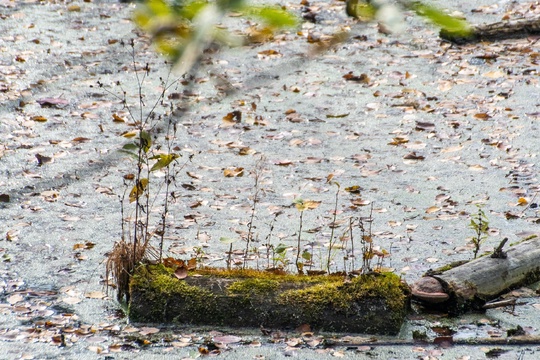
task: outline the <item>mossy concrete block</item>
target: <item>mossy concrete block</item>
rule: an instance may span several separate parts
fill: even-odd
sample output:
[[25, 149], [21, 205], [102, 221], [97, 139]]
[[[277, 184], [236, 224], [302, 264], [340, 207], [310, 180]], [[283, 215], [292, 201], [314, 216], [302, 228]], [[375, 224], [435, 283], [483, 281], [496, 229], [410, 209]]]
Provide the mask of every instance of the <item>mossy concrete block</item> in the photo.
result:
[[362, 275], [346, 281], [339, 276], [315, 276], [281, 275], [250, 270], [232, 271], [215, 269], [199, 270], [190, 274], [186, 279], [180, 280], [175, 277], [172, 270], [161, 266], [141, 266], [131, 281], [129, 312], [130, 321], [148, 323], [215, 325], [238, 327], [262, 327], [284, 329], [295, 328], [302, 324], [308, 324], [314, 329], [325, 331], [394, 335], [398, 333], [408, 308], [409, 298], [409, 287], [393, 274]]

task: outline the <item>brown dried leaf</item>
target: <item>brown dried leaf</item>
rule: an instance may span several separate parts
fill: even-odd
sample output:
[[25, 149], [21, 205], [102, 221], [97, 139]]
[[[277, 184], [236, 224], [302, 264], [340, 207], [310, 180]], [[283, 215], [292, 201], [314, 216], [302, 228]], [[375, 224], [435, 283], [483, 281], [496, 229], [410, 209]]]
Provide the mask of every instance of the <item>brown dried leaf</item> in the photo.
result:
[[33, 116], [32, 115], [31, 120], [39, 122], [46, 122], [47, 120], [48, 119], [42, 116], [38, 115], [37, 116]]
[[85, 295], [86, 298], [97, 299], [104, 299], [106, 296], [106, 294], [101, 291], [89, 291], [91, 292], [87, 292]]
[[223, 118], [223, 122], [227, 124], [233, 124], [240, 123], [242, 118], [242, 112], [237, 110], [232, 112], [231, 112], [224, 116]]
[[482, 120], [487, 120], [492, 117], [486, 113], [478, 113], [473, 116], [476, 118]]
[[371, 202], [371, 201], [358, 198], [359, 199], [355, 199], [351, 200], [351, 203], [356, 206], [366, 206], [370, 204]]
[[415, 151], [404, 156], [403, 159], [408, 160], [420, 161], [425, 159], [425, 157], [421, 155], [417, 155]]
[[387, 145], [393, 145], [395, 146], [407, 143], [410, 141], [407, 138], [403, 137], [396, 137], [392, 139], [392, 141]]
[[61, 98], [43, 98], [37, 100], [41, 107], [53, 107], [61, 109], [69, 105], [69, 101]]
[[227, 177], [242, 177], [244, 174], [244, 168], [240, 167], [236, 167], [238, 168], [229, 168], [224, 170], [224, 176]]
[[112, 115], [113, 119], [113, 122], [119, 122], [123, 123], [126, 121], [123, 118], [116, 114], [114, 114]]
[[369, 84], [370, 82], [370, 80], [368, 76], [364, 73], [358, 76], [354, 75], [352, 71], [351, 71], [342, 77], [347, 81], [351, 81], [360, 83], [365, 84]]

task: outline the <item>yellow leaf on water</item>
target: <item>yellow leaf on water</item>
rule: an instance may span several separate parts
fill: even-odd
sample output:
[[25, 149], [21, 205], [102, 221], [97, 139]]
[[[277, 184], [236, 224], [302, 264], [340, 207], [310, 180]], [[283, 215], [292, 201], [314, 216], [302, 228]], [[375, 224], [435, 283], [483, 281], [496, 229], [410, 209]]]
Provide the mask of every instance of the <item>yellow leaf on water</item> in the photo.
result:
[[31, 117], [31, 120], [39, 122], [46, 122], [47, 120], [48, 119], [42, 116], [39, 115]]
[[430, 214], [436, 212], [440, 211], [441, 209], [439, 207], [433, 206], [431, 207], [429, 207], [426, 211], [426, 213]]
[[506, 75], [504, 72], [500, 71], [490, 71], [483, 74], [481, 75], [484, 77], [492, 78], [493, 79], [503, 77]]
[[123, 118], [116, 114], [114, 114], [112, 115], [113, 119], [113, 122], [125, 122], [125, 120]]
[[296, 199], [294, 202], [295, 207], [300, 211], [310, 210], [318, 208], [321, 203], [321, 201], [307, 200], [300, 199]]
[[144, 192], [147, 187], [148, 183], [148, 179], [144, 178], [140, 179], [137, 183], [132, 189], [129, 195], [129, 199], [131, 203], [137, 200]]
[[227, 177], [242, 177], [244, 174], [244, 168], [240, 167], [238, 167], [236, 168], [225, 169], [224, 172], [224, 176]]
[[139, 133], [136, 131], [129, 131], [131, 132], [126, 132], [122, 134], [123, 137], [130, 138], [134, 137]]

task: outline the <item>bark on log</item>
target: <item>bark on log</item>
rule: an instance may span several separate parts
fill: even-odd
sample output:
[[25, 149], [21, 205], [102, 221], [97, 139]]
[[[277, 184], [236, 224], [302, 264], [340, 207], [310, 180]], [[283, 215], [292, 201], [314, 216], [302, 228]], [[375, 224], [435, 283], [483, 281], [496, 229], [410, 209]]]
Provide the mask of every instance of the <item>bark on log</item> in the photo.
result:
[[495, 41], [514, 38], [520, 38], [535, 34], [540, 34], [540, 17], [536, 17], [529, 19], [520, 19], [508, 21], [504, 21], [488, 24], [478, 25], [472, 27], [470, 35], [466, 37], [454, 35], [454, 33], [443, 30], [440, 31], [440, 37], [447, 40], [460, 44], [483, 41]]
[[375, 276], [366, 275], [344, 281], [343, 277], [281, 275], [260, 273], [260, 277], [253, 276], [250, 271], [238, 272], [224, 276], [199, 274], [190, 276], [182, 280], [175, 278], [171, 270], [160, 265], [141, 269], [132, 279], [130, 291], [129, 317], [133, 322], [173, 323], [226, 326], [233, 327], [259, 327], [283, 329], [294, 329], [303, 324], [309, 324], [312, 329], [331, 331], [394, 335], [398, 333], [408, 309], [409, 289], [394, 273]]
[[[485, 256], [439, 273], [431, 273], [412, 286], [413, 297], [429, 302], [429, 298], [425, 297], [425, 291], [417, 292], [422, 283], [436, 279], [440, 284], [443, 292], [448, 295], [448, 300], [433, 305], [441, 309], [445, 309], [453, 314], [459, 314], [471, 309], [481, 309], [485, 303], [512, 289], [539, 281], [540, 277], [540, 237], [508, 247], [507, 251], [500, 250], [494, 253], [498, 256]], [[440, 293], [437, 288], [435, 292]]]

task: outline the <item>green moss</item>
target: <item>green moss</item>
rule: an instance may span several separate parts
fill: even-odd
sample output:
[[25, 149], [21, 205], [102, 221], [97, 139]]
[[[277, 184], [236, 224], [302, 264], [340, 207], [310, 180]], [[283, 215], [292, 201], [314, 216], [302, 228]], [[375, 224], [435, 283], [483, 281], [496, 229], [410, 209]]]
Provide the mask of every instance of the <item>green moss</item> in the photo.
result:
[[170, 301], [181, 302], [187, 313], [204, 313], [209, 310], [213, 309], [217, 297], [210, 291], [196, 286], [192, 286], [174, 277], [172, 270], [160, 264], [161, 265], [144, 265], [139, 267], [132, 278], [130, 285], [130, 289], [136, 289], [136, 292], [132, 291], [132, 296], [144, 297], [144, 301], [137, 300], [136, 302], [140, 304], [151, 304], [151, 306], [140, 309], [132, 308], [133, 300], [129, 308], [129, 316], [135, 321], [155, 321], [159, 319], [166, 319]]
[[287, 274], [279, 274], [249, 270], [204, 269], [191, 272], [187, 279], [178, 281], [172, 270], [160, 265], [147, 265], [139, 267], [131, 282], [131, 299], [129, 311], [130, 319], [135, 322], [188, 323], [212, 325], [243, 326], [294, 327], [304, 323], [329, 331], [339, 331], [385, 333], [397, 333], [406, 311], [408, 289], [395, 274], [364, 275], [345, 282], [342, 276], [307, 276]]
[[447, 271], [465, 264], [469, 262], [471, 260], [458, 260], [438, 268], [434, 270], [430, 270], [424, 275], [430, 276], [435, 275], [439, 275]]
[[274, 292], [279, 288], [279, 282], [275, 280], [267, 279], [248, 278], [248, 279], [236, 281], [227, 287], [227, 291], [229, 294], [247, 296], [259, 296]]
[[328, 308], [333, 308], [339, 311], [348, 312], [359, 302], [368, 299], [383, 299], [390, 311], [395, 311], [402, 312], [407, 295], [406, 286], [402, 284], [398, 276], [390, 273], [375, 275], [363, 275], [355, 278], [351, 281], [347, 283], [339, 282], [328, 282], [324, 284], [315, 285], [308, 288], [297, 290], [289, 290], [280, 294], [278, 298], [278, 303], [301, 309], [308, 314], [314, 314], [323, 312]]
[[303, 283], [313, 284], [340, 281], [344, 278], [341, 276], [328, 275], [310, 276], [296, 274], [282, 273], [277, 273], [252, 269], [230, 269], [230, 270], [222, 268], [204, 268], [195, 270], [190, 274], [235, 279], [260, 279], [271, 280], [280, 282]]

